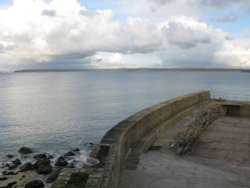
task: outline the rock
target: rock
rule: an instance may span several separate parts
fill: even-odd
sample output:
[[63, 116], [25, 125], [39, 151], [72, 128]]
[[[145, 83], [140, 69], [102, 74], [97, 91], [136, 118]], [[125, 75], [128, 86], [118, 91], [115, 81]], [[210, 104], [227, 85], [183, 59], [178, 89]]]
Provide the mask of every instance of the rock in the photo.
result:
[[0, 177], [0, 181], [4, 181], [8, 179], [7, 177]]
[[15, 165], [11, 165], [13, 166], [9, 166], [8, 169], [10, 170], [14, 170], [19, 166]]
[[34, 180], [32, 181], [31, 181], [25, 185], [25, 188], [40, 188], [44, 187], [44, 185], [42, 181], [40, 180]]
[[11, 165], [11, 163], [9, 162], [5, 163], [4, 162], [4, 167], [10, 167]]
[[76, 154], [74, 152], [70, 151], [66, 153], [63, 155], [66, 157], [74, 156]]
[[32, 149], [27, 147], [21, 147], [18, 152], [21, 154], [28, 154], [33, 153]]
[[51, 183], [55, 181], [60, 173], [60, 172], [62, 168], [59, 168], [57, 169], [50, 174], [46, 181], [47, 183]]
[[12, 182], [7, 185], [0, 188], [13, 188], [11, 187], [17, 183], [18, 182]]
[[75, 164], [72, 162], [73, 163], [69, 163], [68, 166], [70, 168], [75, 168]]
[[15, 175], [19, 172], [9, 172], [5, 171], [1, 173], [4, 175]]
[[65, 159], [64, 157], [59, 157], [56, 162], [55, 165], [56, 166], [67, 166], [68, 164], [68, 163]]
[[19, 159], [15, 159], [15, 160], [11, 162], [15, 165], [21, 165], [21, 161]]
[[43, 166], [39, 166], [36, 170], [38, 174], [50, 174], [52, 170], [52, 167], [49, 165], [45, 166], [44, 164]]
[[21, 166], [21, 161], [18, 159], [13, 160], [15, 161], [11, 161], [12, 163], [12, 165], [9, 165], [9, 170], [13, 170], [16, 169], [20, 164]]
[[5, 156], [10, 159], [11, 158], [16, 157], [13, 155], [9, 154]]
[[45, 153], [41, 154], [38, 154], [34, 156], [33, 157], [33, 158], [38, 160], [41, 159], [46, 159], [47, 157]]
[[73, 151], [78, 152], [81, 150], [77, 147], [78, 148], [73, 149]]
[[53, 159], [55, 157], [53, 155], [49, 154], [48, 154], [47, 158], [49, 159]]
[[0, 168], [4, 168], [5, 164], [6, 163], [0, 163]]
[[79, 172], [77, 173], [75, 173], [71, 174], [71, 176], [68, 182], [67, 187], [85, 187], [88, 177], [88, 174], [87, 173]]
[[20, 171], [23, 172], [34, 169], [34, 166], [29, 162], [26, 163], [20, 167]]
[[52, 166], [50, 164], [50, 160], [48, 159], [44, 159], [42, 160], [38, 160], [35, 164], [35, 166], [34, 164], [37, 173], [40, 174], [47, 174], [51, 173], [52, 169]]
[[50, 160], [48, 159], [40, 159], [42, 160], [38, 160], [34, 165], [35, 165], [35, 169], [36, 168], [42, 165], [50, 165]]

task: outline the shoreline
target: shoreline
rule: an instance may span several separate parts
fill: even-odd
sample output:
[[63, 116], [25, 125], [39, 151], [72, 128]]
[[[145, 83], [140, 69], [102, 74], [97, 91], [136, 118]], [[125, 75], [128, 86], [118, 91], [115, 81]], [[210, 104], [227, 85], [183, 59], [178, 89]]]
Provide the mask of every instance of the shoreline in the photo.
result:
[[116, 69], [29, 69], [17, 70], [13, 72], [15, 73], [19, 73], [46, 72], [144, 72], [153, 71], [168, 72], [181, 71], [194, 72], [246, 72], [246, 73], [250, 72], [250, 69], [242, 69], [218, 68], [120, 68]]
[[18, 188], [27, 187], [30, 182], [35, 183], [40, 182], [45, 188], [49, 188], [52, 184], [57, 178], [63, 168], [68, 168], [77, 169], [84, 168], [84, 166], [90, 166], [99, 163], [99, 161], [88, 156], [90, 151], [86, 152], [84, 149], [76, 148], [63, 154], [49, 153], [41, 153], [33, 152], [31, 148], [25, 147], [19, 148], [19, 155], [15, 156], [11, 155], [7, 155], [5, 162], [0, 162], [0, 188]]

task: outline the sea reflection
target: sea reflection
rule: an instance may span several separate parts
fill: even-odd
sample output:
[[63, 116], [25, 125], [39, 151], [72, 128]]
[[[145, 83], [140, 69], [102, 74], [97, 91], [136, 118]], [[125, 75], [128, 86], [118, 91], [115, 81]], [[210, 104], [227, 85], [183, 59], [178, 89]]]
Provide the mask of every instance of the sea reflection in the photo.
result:
[[98, 142], [103, 134], [111, 127], [118, 122], [139, 110], [157, 103], [188, 93], [203, 90], [210, 90], [213, 96], [219, 98], [225, 98], [235, 100], [250, 100], [250, 74], [238, 72], [161, 72], [154, 71], [143, 72], [57, 72], [5, 74], [0, 75], [0, 148], [1, 146], [0, 156], [13, 151], [24, 145], [34, 147], [38, 150], [60, 150], [82, 145], [87, 142]]

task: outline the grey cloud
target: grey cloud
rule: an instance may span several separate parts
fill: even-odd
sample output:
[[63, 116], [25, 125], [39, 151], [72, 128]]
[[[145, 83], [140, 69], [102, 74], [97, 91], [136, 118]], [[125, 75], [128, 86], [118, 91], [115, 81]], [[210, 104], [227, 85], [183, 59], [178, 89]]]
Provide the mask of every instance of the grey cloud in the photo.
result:
[[213, 18], [212, 21], [221, 22], [233, 22], [237, 20], [238, 19], [238, 15], [232, 12], [229, 13], [224, 15], [224, 16], [216, 18]]
[[80, 10], [79, 13], [81, 16], [87, 17], [91, 17], [91, 18], [95, 16], [95, 13], [89, 12], [91, 11], [84, 10]]
[[80, 60], [82, 61], [76, 60], [58, 60], [60, 61], [54, 60], [56, 61], [46, 62], [48, 63], [42, 62], [43, 63], [37, 62], [27, 65], [18, 65], [20, 66], [15, 69], [23, 70], [21, 69], [77, 69], [88, 68], [88, 64], [90, 63], [85, 60]]
[[[151, 16], [152, 14], [153, 13], [160, 16], [171, 16], [184, 15], [191, 16], [195, 17], [199, 15], [203, 15], [205, 12], [212, 13], [211, 11], [232, 11], [242, 11], [246, 13], [250, 14], [250, 0], [139, 0], [139, 2], [143, 1], [144, 3], [143, 2], [144, 7], [142, 7], [141, 12], [138, 10], [139, 13], [144, 16]], [[227, 20], [233, 21], [237, 20], [237, 17], [233, 17], [231, 14], [230, 17], [221, 18], [217, 18], [219, 22], [223, 22]], [[150, 13], [150, 15], [146, 14]], [[213, 19], [217, 19], [216, 17]]]
[[218, 47], [212, 43], [208, 43], [210, 44], [200, 44], [200, 46], [198, 46], [191, 48], [187, 49], [175, 47], [170, 47], [166, 50], [159, 53], [159, 57], [163, 60], [162, 61], [171, 66], [178, 67], [190, 67], [188, 68], [197, 67], [214, 67], [217, 65], [216, 64], [213, 59], [214, 53]]
[[161, 45], [158, 44], [152, 44], [152, 46], [130, 46], [127, 50], [121, 51], [122, 53], [126, 54], [141, 53], [145, 54], [148, 53], [153, 52], [159, 50], [159, 46]]
[[250, 2], [245, 8], [246, 12], [249, 13], [250, 13]]
[[146, 4], [147, 4], [150, 11], [153, 12], [157, 11], [158, 9], [167, 5], [168, 4], [172, 3], [174, 1], [172, 0], [153, 0], [155, 1], [150, 0], [146, 0]]
[[42, 15], [52, 17], [56, 16], [56, 11], [54, 10], [45, 9], [42, 11]]
[[236, 10], [234, 9], [240, 10], [245, 12], [250, 13], [250, 1], [248, 0], [185, 0], [187, 5], [191, 7], [195, 7], [201, 10], [204, 10], [212, 8], [218, 9], [231, 10]]
[[81, 59], [85, 59], [83, 58], [89, 57], [95, 54], [95, 52], [93, 51], [85, 51], [83, 52], [74, 52], [62, 54], [54, 55], [50, 56], [53, 62], [54, 61], [61, 61], [76, 60], [74, 61]]
[[149, 9], [151, 12], [155, 12], [158, 8], [163, 7], [168, 4], [172, 3], [174, 1], [172, 0], [157, 0], [151, 1], [153, 0], [147, 0], [146, 4], [147, 3], [149, 7]]
[[184, 13], [192, 14], [193, 12], [207, 10], [205, 9], [212, 8], [231, 8], [237, 6], [244, 7], [245, 10], [247, 6], [250, 6], [250, 4], [248, 0], [153, 0], [155, 1], [149, 0], [145, 0], [150, 10], [154, 12], [162, 8], [168, 11], [167, 13], [171, 12], [176, 13], [176, 12], [181, 13], [186, 12]]
[[179, 23], [177, 23], [171, 22], [170, 24], [169, 22], [169, 27], [165, 29], [168, 41], [171, 45], [175, 45], [181, 48], [186, 49], [192, 48], [196, 47], [199, 43], [209, 43], [211, 38], [201, 31], [197, 31], [193, 29], [190, 27], [186, 27]]
[[14, 50], [16, 47], [17, 46], [11, 45], [5, 45], [0, 43], [0, 53], [5, 53], [5, 52]]
[[4, 45], [0, 43], [0, 53], [4, 53], [5, 49], [4, 51]]
[[[153, 3], [156, 4], [161, 5], [165, 5], [169, 3], [173, 2], [173, 0], [154, 0]], [[152, 0], [149, 0], [150, 3], [152, 3]]]
[[193, 4], [198, 4], [203, 6], [216, 7], [222, 7], [232, 4], [244, 3], [247, 1], [245, 0], [200, 0], [196, 1], [198, 0], [193, 0]]

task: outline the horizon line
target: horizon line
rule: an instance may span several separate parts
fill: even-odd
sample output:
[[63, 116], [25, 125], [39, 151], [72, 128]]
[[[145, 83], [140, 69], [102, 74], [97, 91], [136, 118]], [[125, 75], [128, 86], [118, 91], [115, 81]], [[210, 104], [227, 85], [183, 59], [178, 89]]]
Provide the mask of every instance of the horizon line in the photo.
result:
[[118, 71], [238, 71], [249, 72], [250, 70], [249, 68], [92, 68], [76, 69], [72, 69], [56, 68], [46, 69], [42, 69], [38, 68], [40, 69], [25, 69], [17, 70], [13, 71], [13, 73], [32, 72], [70, 72], [93, 71], [111, 71], [109, 72]]

